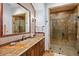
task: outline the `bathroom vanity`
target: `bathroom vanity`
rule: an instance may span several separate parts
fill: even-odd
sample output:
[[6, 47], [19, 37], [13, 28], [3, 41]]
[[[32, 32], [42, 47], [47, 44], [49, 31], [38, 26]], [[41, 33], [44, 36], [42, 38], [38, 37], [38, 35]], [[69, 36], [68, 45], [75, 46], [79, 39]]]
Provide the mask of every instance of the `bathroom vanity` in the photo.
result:
[[45, 47], [45, 43], [44, 39], [45, 39], [43, 35], [40, 34], [36, 35], [36, 36], [32, 38], [28, 38], [22, 41], [16, 42], [16, 44], [12, 46], [10, 44], [3, 46], [0, 47], [0, 56], [42, 56], [45, 50], [44, 51]]

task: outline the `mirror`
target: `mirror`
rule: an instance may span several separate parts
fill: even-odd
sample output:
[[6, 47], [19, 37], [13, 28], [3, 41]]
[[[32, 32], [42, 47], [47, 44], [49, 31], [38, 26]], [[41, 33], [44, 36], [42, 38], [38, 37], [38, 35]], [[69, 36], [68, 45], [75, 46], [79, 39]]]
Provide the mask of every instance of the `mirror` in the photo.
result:
[[30, 24], [30, 19], [29, 21], [30, 17], [30, 13], [29, 10], [24, 8], [24, 7], [19, 4], [13, 3], [3, 3], [3, 35], [15, 34], [24, 33], [30, 32], [30, 26], [29, 28]]

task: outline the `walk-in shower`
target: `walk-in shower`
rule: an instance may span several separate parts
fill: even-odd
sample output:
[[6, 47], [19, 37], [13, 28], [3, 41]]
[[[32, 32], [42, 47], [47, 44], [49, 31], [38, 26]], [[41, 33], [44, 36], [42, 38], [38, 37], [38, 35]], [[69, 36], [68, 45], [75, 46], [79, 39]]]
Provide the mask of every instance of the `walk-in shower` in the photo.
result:
[[[55, 53], [56, 53], [64, 55], [78, 55], [77, 52], [76, 48], [77, 36], [77, 26], [78, 28], [77, 23], [77, 8], [75, 8], [71, 10], [65, 10], [57, 12], [50, 12], [50, 49]], [[52, 8], [51, 11], [53, 10]]]

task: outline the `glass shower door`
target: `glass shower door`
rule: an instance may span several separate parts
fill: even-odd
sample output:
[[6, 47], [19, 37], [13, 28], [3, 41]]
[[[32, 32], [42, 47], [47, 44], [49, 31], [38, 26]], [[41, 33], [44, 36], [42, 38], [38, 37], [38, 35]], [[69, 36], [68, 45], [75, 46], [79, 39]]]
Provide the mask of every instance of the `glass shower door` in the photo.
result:
[[[50, 46], [53, 51], [55, 50], [55, 52], [60, 53], [64, 52], [62, 53], [66, 54], [65, 50], [69, 51], [67, 52], [71, 51], [73, 51], [68, 49], [72, 49], [69, 47], [73, 47], [74, 49], [76, 41], [76, 37], [77, 31], [76, 33], [77, 29], [77, 25], [76, 21], [75, 16], [72, 12], [61, 12], [63, 13], [51, 14], [50, 19]], [[66, 48], [67, 47], [69, 48]]]

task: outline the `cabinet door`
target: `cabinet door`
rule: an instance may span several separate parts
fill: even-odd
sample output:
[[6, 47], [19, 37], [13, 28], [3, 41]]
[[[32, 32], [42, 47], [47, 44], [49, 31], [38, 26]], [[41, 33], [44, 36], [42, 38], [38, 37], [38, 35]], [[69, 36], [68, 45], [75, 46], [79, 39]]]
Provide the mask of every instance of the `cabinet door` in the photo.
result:
[[44, 39], [40, 41], [40, 56], [42, 56], [44, 54], [45, 50], [44, 51], [45, 47]]
[[39, 55], [40, 49], [39, 45], [40, 47], [39, 43], [39, 41], [35, 46], [35, 56], [39, 56], [40, 54]]
[[30, 49], [26, 51], [26, 56], [34, 56], [34, 46], [30, 48]]
[[42, 50], [44, 55], [45, 49], [45, 37], [42, 41], [42, 47], [43, 49]]
[[33, 46], [31, 49], [31, 56], [34, 56], [35, 55], [35, 51], [34, 53], [35, 49]]
[[26, 53], [24, 53], [20, 56], [26, 56]]

